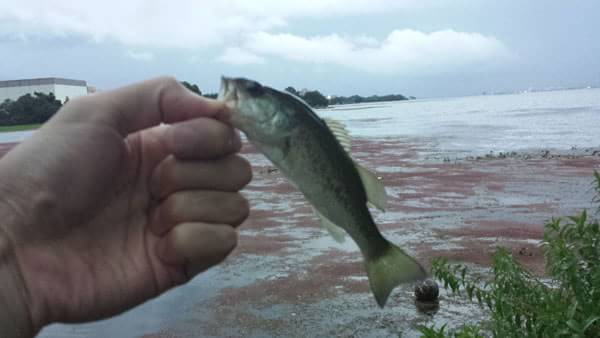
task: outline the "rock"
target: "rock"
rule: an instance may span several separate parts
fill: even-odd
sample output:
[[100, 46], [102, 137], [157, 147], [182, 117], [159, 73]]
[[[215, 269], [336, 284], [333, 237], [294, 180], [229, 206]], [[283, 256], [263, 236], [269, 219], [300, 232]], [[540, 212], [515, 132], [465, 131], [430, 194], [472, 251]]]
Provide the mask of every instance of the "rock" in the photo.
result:
[[519, 255], [524, 256], [532, 257], [533, 255], [533, 253], [528, 251], [526, 247], [522, 247], [518, 252]]
[[430, 302], [422, 302], [415, 300], [415, 305], [418, 311], [425, 314], [430, 315], [435, 315], [439, 310], [440, 306], [438, 301]]
[[438, 300], [439, 292], [439, 288], [436, 282], [432, 279], [428, 279], [421, 282], [415, 286], [414, 291], [416, 300], [420, 302], [435, 302]]

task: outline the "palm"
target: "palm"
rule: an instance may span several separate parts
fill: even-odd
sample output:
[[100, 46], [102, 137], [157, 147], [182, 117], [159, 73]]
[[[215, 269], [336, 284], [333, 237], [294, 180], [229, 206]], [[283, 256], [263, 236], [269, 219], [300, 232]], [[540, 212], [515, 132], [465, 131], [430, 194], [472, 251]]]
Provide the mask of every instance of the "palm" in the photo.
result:
[[[34, 262], [24, 262], [25, 266], [35, 266], [44, 261], [45, 268], [63, 289], [52, 292], [59, 299], [55, 302], [64, 306], [61, 312], [72, 320], [88, 319], [78, 309], [90, 307], [97, 309], [93, 317], [111, 315], [117, 309], [134, 305], [184, 280], [183, 268], [164, 264], [157, 256], [155, 250], [159, 237], [148, 230], [152, 215], [154, 202], [150, 192], [149, 182], [154, 169], [167, 155], [160, 139], [160, 133], [150, 130], [130, 136], [126, 141], [116, 139], [110, 142], [100, 129], [85, 128], [85, 134], [102, 139], [113, 146], [94, 151], [88, 148], [94, 145], [84, 142], [73, 146], [77, 149], [70, 149], [64, 160], [73, 163], [81, 161], [80, 156], [85, 156], [86, 165], [76, 167], [78, 171], [65, 176], [92, 182], [91, 186], [74, 185], [69, 195], [77, 198], [62, 200], [74, 202], [60, 205], [62, 210], [75, 214], [88, 214], [80, 219], [67, 219], [62, 222], [51, 224], [52, 229], [45, 234], [44, 245], [31, 247], [24, 257], [30, 257]], [[61, 138], [70, 139], [73, 135], [65, 130]], [[124, 158], [106, 155], [124, 152]], [[104, 172], [97, 169], [114, 168]], [[53, 168], [45, 168], [48, 172], [53, 172]], [[70, 153], [74, 158], [67, 158]], [[119, 184], [108, 184], [112, 181]]]

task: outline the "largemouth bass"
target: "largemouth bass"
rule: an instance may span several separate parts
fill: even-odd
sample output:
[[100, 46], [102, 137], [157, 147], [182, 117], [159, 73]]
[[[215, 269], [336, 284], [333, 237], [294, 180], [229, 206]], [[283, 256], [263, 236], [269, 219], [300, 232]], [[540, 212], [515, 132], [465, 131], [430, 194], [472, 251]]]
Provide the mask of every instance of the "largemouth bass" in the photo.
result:
[[297, 97], [243, 78], [222, 78], [219, 98], [232, 110], [231, 123], [243, 132], [252, 143], [299, 189], [314, 208], [322, 223], [338, 241], [346, 231], [362, 251], [371, 289], [379, 306], [383, 308], [393, 288], [402, 283], [425, 278], [427, 274], [419, 263], [385, 238], [378, 229], [367, 206], [367, 202], [383, 209], [385, 202], [385, 191], [376, 176], [353, 161], [349, 154], [350, 143], [342, 124], [320, 119], [307, 104]]

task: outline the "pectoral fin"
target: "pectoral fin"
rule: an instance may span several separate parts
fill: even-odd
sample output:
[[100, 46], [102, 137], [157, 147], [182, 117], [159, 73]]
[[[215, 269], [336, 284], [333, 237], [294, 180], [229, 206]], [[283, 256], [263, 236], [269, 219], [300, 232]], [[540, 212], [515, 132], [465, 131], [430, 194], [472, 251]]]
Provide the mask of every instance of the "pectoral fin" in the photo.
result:
[[328, 232], [334, 239], [335, 241], [339, 243], [343, 243], [345, 240], [345, 236], [346, 232], [343, 229], [332, 222], [320, 213], [314, 208], [313, 207], [314, 212], [318, 216], [320, 223]]
[[368, 169], [362, 166], [357, 163], [355, 163], [356, 168], [359, 174], [367, 195], [368, 202], [373, 206], [382, 211], [385, 211], [387, 204], [387, 196], [385, 188], [381, 182], [380, 178], [374, 173]]

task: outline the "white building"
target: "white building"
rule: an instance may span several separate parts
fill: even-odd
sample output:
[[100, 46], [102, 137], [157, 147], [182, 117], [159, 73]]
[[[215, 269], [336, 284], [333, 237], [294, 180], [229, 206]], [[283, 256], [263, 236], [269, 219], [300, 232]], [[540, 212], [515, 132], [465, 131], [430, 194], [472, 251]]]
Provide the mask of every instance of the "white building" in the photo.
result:
[[53, 93], [56, 98], [62, 102], [64, 102], [67, 97], [70, 99], [88, 94], [88, 87], [86, 81], [60, 78], [39, 78], [35, 79], [24, 79], [18, 80], [0, 81], [0, 103], [7, 99], [14, 100], [28, 93], [33, 95], [34, 92], [40, 92], [46, 94]]

